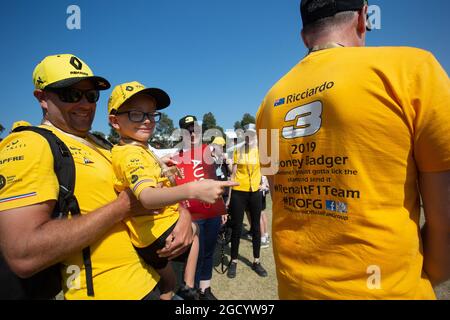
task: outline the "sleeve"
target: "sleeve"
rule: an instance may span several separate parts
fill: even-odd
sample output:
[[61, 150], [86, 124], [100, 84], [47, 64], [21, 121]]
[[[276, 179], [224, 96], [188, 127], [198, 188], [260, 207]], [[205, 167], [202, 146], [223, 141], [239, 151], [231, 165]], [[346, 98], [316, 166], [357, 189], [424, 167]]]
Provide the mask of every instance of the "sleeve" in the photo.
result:
[[56, 200], [58, 197], [59, 186], [57, 178], [53, 168], [53, 156], [49, 145], [45, 138], [34, 132], [20, 132], [8, 136], [0, 145], [0, 211], [38, 204], [50, 200]]
[[150, 187], [156, 187], [159, 175], [157, 173], [155, 169], [155, 164], [145, 157], [145, 155], [139, 152], [128, 152], [122, 156], [119, 165], [119, 169], [124, 180], [124, 184], [130, 188], [133, 192], [138, 200], [140, 195], [143, 189]]
[[426, 57], [417, 67], [411, 81], [410, 90], [410, 99], [416, 115], [414, 126], [414, 155], [419, 171], [424, 172], [438, 172], [450, 170], [450, 82], [447, 74], [431, 53], [427, 53]]

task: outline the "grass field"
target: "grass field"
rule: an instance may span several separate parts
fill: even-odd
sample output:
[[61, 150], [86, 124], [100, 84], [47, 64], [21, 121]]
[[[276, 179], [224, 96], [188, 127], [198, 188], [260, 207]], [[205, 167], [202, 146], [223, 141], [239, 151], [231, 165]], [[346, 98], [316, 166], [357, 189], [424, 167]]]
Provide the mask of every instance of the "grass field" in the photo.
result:
[[[278, 299], [274, 260], [273, 257], [272, 246], [265, 249], [261, 249], [261, 262], [268, 272], [268, 277], [264, 278], [259, 277], [251, 268], [251, 264], [253, 258], [251, 241], [241, 239], [239, 253], [240, 253], [236, 279], [229, 279], [225, 274], [221, 274], [213, 270], [212, 287], [213, 293], [221, 300], [228, 300], [232, 299], [245, 300], [271, 300]], [[443, 300], [450, 300], [450, 281], [448, 281], [435, 289], [438, 299]], [[267, 200], [267, 212], [270, 230], [272, 217], [270, 196]], [[216, 247], [215, 264], [220, 270], [220, 246]], [[225, 253], [228, 259], [230, 255], [230, 249], [229, 245], [225, 249]], [[244, 221], [244, 227], [248, 229], [248, 222]]]

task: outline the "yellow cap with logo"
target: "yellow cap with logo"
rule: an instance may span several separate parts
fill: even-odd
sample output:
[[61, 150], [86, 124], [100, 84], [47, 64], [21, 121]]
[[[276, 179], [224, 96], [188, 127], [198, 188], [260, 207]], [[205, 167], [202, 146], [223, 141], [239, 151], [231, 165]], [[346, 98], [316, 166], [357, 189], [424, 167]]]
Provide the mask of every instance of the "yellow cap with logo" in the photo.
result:
[[45, 57], [35, 68], [33, 74], [33, 82], [36, 89], [55, 88], [63, 88], [68, 87], [83, 80], [92, 80], [98, 90], [105, 90], [110, 88], [110, 83], [105, 79], [94, 75], [92, 71], [86, 63], [74, 55], [70, 54], [59, 54]]
[[136, 81], [125, 83], [116, 86], [113, 90], [109, 99], [108, 104], [108, 113], [116, 112], [125, 102], [133, 96], [139, 93], [148, 95], [152, 97], [156, 100], [156, 109], [159, 110], [166, 108], [170, 105], [170, 98], [166, 92], [160, 89], [156, 88], [147, 88], [143, 85]]
[[19, 121], [14, 122], [11, 128], [11, 132], [17, 128], [19, 127], [23, 127], [32, 126], [32, 124], [26, 121], [21, 120]]

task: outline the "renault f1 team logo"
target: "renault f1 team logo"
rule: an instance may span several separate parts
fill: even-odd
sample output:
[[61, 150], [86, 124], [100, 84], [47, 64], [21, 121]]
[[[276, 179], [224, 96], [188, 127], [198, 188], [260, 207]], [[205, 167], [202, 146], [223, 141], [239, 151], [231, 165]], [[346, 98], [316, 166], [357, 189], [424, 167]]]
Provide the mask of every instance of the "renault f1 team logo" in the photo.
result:
[[6, 180], [4, 176], [2, 175], [0, 175], [0, 190], [3, 189], [3, 188], [6, 184]]
[[70, 64], [77, 70], [81, 70], [83, 65], [82, 66], [82, 62], [77, 58], [78, 57], [72, 56], [70, 60]]

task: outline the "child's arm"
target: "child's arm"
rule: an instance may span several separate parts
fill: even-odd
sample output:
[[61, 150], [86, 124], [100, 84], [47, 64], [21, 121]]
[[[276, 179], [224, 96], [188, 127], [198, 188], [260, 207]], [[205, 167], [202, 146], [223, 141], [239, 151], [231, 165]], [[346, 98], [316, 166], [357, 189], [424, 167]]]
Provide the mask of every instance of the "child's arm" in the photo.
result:
[[139, 199], [143, 206], [148, 209], [155, 209], [170, 205], [185, 200], [190, 200], [195, 199], [213, 204], [221, 195], [224, 191], [224, 188], [239, 185], [238, 183], [229, 181], [218, 181], [207, 179], [199, 181], [191, 182], [178, 186], [167, 188], [158, 188], [148, 187], [142, 190], [139, 196]]

